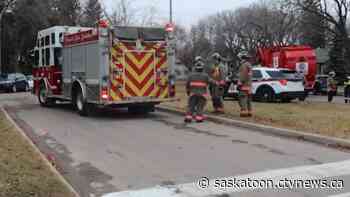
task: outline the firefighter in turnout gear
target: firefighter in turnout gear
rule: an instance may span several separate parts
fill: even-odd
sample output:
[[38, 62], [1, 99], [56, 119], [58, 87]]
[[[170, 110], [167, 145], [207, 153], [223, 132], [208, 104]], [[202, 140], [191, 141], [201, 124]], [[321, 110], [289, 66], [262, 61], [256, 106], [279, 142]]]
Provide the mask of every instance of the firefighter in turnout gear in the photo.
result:
[[329, 73], [329, 76], [327, 80], [328, 97], [328, 102], [332, 102], [333, 101], [333, 97], [336, 96], [337, 90], [337, 81], [335, 79], [336, 73], [333, 71]]
[[238, 83], [239, 97], [239, 104], [241, 109], [240, 116], [243, 117], [252, 117], [252, 70], [252, 66], [249, 60], [251, 58], [247, 52], [241, 52], [238, 56], [241, 61], [241, 64], [239, 70], [239, 79]]
[[223, 98], [225, 82], [225, 78], [224, 65], [222, 64], [221, 57], [219, 53], [214, 53], [212, 56], [213, 61], [214, 59], [214, 64], [209, 69], [209, 73], [208, 73], [212, 81], [212, 82], [209, 87], [213, 105], [214, 111], [216, 113], [224, 113]]
[[347, 80], [344, 84], [344, 89], [345, 103], [350, 103], [350, 75], [349, 77], [348, 75]]
[[188, 108], [187, 113], [185, 118], [185, 122], [189, 123], [190, 121], [191, 123], [194, 118], [197, 122], [203, 122], [204, 120], [203, 111], [207, 101], [206, 99], [208, 86], [210, 79], [208, 75], [204, 72], [204, 64], [201, 57], [199, 56], [195, 58], [195, 69], [190, 75], [188, 78], [186, 86], [187, 94], [189, 96], [188, 103]]

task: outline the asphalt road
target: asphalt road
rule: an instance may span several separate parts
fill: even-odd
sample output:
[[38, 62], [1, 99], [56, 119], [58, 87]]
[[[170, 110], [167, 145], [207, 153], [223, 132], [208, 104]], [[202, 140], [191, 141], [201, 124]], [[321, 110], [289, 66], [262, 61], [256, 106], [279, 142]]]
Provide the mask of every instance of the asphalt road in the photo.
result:
[[[345, 189], [330, 190], [326, 189], [312, 190], [288, 190], [281, 192], [266, 191], [254, 192], [243, 192], [225, 196], [240, 196], [251, 197], [256, 196], [325, 197], [350, 192], [350, 165], [344, 166], [342, 162], [350, 159], [350, 152], [301, 141], [272, 136], [244, 129], [207, 122], [207, 123], [184, 125], [182, 117], [170, 114], [159, 112], [144, 116], [128, 114], [124, 111], [101, 111], [93, 117], [81, 117], [74, 112], [70, 105], [62, 104], [54, 108], [43, 108], [38, 105], [36, 99], [30, 95], [25, 93], [18, 94], [0, 94], [0, 105], [6, 106], [7, 110], [14, 119], [27, 133], [45, 154], [51, 154], [54, 158], [59, 170], [83, 197], [97, 197], [110, 193], [129, 190], [131, 191], [154, 187], [158, 185], [176, 185], [195, 182], [202, 177], [215, 178], [251, 174], [257, 174], [278, 175], [284, 177], [283, 173], [300, 172], [294, 176], [306, 177], [319, 175], [328, 179], [339, 179], [344, 181]], [[293, 169], [297, 167], [304, 169], [306, 165], [308, 171]], [[139, 196], [151, 197], [151, 194], [143, 194]], [[332, 165], [328, 163], [340, 162]]]

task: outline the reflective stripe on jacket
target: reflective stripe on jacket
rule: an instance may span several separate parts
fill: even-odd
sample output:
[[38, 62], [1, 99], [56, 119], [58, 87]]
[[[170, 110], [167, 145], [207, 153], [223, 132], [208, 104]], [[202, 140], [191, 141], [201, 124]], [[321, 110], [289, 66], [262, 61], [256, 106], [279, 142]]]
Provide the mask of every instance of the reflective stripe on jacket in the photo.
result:
[[205, 82], [201, 81], [192, 81], [191, 83], [190, 81], [190, 86], [193, 87], [206, 87], [209, 85]]
[[210, 79], [208, 75], [204, 72], [193, 72], [189, 75], [186, 86], [187, 92], [190, 95], [206, 95], [208, 91], [208, 86]]

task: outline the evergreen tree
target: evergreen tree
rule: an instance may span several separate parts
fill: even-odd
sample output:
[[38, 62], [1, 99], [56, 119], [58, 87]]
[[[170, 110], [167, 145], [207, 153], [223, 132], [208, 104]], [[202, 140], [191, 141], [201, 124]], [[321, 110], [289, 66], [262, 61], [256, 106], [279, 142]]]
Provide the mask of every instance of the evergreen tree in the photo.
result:
[[304, 0], [304, 4], [310, 9], [314, 11], [307, 10], [309, 11], [307, 11], [303, 10], [301, 14], [301, 21], [300, 26], [299, 28], [301, 33], [300, 38], [301, 43], [309, 45], [315, 48], [324, 48], [326, 44], [326, 30], [325, 25], [327, 24], [324, 18], [320, 17], [318, 13], [320, 13], [321, 5], [321, 1], [319, 0]]
[[56, 23], [56, 25], [61, 25], [76, 26], [80, 24], [81, 9], [80, 0], [51, 0], [52, 2], [52, 8], [51, 8], [55, 13], [54, 15], [55, 19], [54, 23]]

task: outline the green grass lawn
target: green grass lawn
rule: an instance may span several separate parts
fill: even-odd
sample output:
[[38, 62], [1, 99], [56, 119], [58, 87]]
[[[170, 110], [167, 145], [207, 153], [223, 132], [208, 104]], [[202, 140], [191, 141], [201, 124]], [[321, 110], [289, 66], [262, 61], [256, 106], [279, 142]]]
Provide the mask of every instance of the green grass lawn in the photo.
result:
[[[275, 103], [254, 103], [255, 118], [243, 119], [239, 117], [239, 107], [237, 101], [225, 101], [225, 116], [230, 118], [268, 125], [279, 127], [292, 129], [329, 136], [347, 139], [350, 139], [350, 105], [312, 102]], [[172, 107], [180, 109], [185, 109], [187, 105], [187, 97], [185, 92], [184, 83], [177, 83], [177, 97], [182, 98], [179, 102], [163, 104]], [[210, 113], [213, 109], [210, 101], [205, 110]]]
[[33, 149], [15, 129], [15, 128], [6, 118], [4, 114], [0, 111], [0, 197], [72, 197], [74, 196], [58, 179], [49, 169], [44, 163], [37, 153]]

